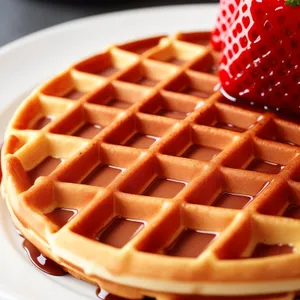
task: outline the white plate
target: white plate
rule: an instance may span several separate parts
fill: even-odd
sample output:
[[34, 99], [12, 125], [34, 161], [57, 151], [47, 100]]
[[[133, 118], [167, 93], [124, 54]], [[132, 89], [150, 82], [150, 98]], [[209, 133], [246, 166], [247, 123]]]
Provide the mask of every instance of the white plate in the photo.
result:
[[[109, 44], [119, 43], [135, 39], [158, 34], [173, 34], [178, 31], [211, 30], [215, 21], [217, 10], [217, 5], [183, 5], [133, 10], [90, 17], [69, 22], [38, 32], [0, 48], [0, 112], [0, 134], [2, 139], [7, 124], [20, 102], [31, 89], [41, 82], [54, 75], [78, 60], [102, 50]], [[51, 277], [41, 272], [32, 266], [21, 246], [21, 241], [17, 236], [10, 219], [4, 201], [0, 198], [0, 300], [37, 300], [70, 299], [74, 300], [97, 299], [94, 287], [68, 276], [62, 277]]]

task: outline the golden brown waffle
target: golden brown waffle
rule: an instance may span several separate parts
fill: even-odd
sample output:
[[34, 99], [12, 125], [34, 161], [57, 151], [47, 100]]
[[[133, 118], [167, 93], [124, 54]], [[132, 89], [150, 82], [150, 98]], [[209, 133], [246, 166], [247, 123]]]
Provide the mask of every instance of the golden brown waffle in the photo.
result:
[[218, 82], [217, 73], [219, 54], [212, 51], [209, 45], [210, 33], [180, 33], [170, 37], [162, 36], [110, 47], [104, 52], [76, 64], [34, 91], [23, 103], [14, 116], [7, 131], [2, 155], [3, 175], [2, 189], [15, 224], [29, 240], [45, 254], [60, 264], [73, 275], [97, 284], [112, 293], [129, 298], [139, 298], [145, 295], [161, 299], [223, 299], [209, 295], [225, 296], [234, 295], [247, 300], [247, 295], [290, 293], [277, 296], [259, 296], [251, 299], [293, 299], [300, 286], [300, 220], [300, 125], [294, 120], [284, 118], [265, 111], [232, 105], [215, 88]]

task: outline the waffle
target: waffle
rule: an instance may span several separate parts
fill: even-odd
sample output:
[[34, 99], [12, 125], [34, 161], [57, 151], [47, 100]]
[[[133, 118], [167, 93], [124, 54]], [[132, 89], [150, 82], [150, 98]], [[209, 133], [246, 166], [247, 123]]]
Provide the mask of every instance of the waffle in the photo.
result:
[[95, 284], [116, 295], [135, 299], [147, 296], [159, 299], [221, 299], [226, 296], [233, 299], [268, 299], [293, 299], [300, 285], [300, 238], [300, 158], [300, 126], [296, 119], [279, 115], [256, 108], [232, 104], [225, 99], [218, 89], [218, 63], [221, 55], [213, 51], [209, 44], [210, 32], [186, 32], [168, 36], [158, 36], [119, 45], [111, 45], [104, 51], [75, 64], [35, 90], [24, 101], [9, 124], [2, 153], [3, 178], [2, 191], [15, 224], [22, 234], [46, 255], [58, 263], [74, 276]]

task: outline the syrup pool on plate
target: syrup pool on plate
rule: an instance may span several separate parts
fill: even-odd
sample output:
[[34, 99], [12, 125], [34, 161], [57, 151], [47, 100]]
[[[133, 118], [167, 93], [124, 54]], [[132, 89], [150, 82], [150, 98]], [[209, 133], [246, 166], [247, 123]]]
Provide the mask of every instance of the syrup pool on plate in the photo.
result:
[[17, 232], [23, 239], [23, 241], [22, 245], [28, 256], [30, 260], [33, 264], [36, 267], [40, 270], [50, 275], [55, 276], [63, 276], [67, 274], [67, 272], [63, 270], [63, 268], [52, 260], [43, 255], [32, 243], [25, 238], [24, 237], [18, 229]]

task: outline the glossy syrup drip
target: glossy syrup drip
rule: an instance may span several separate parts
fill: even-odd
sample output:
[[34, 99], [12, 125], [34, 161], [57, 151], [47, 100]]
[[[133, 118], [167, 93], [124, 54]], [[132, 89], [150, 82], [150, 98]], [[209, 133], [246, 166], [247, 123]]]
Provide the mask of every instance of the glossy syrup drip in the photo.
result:
[[[52, 260], [43, 255], [34, 245], [25, 238], [19, 229], [16, 229], [17, 234], [23, 239], [22, 245], [28, 256], [33, 265], [43, 272], [49, 275], [56, 276], [63, 276], [68, 274], [61, 267], [61, 266], [56, 263]], [[106, 300], [131, 300], [129, 299], [116, 296], [98, 287], [96, 291], [96, 295], [99, 299]], [[142, 299], [136, 299], [139, 300], [156, 300], [153, 298], [145, 297]]]
[[49, 275], [56, 276], [63, 276], [67, 274], [67, 272], [63, 270], [61, 266], [56, 263], [52, 260], [43, 255], [34, 245], [25, 238], [19, 230], [17, 230], [17, 233], [24, 239], [22, 245], [28, 256], [33, 265], [39, 269], [40, 270]]

